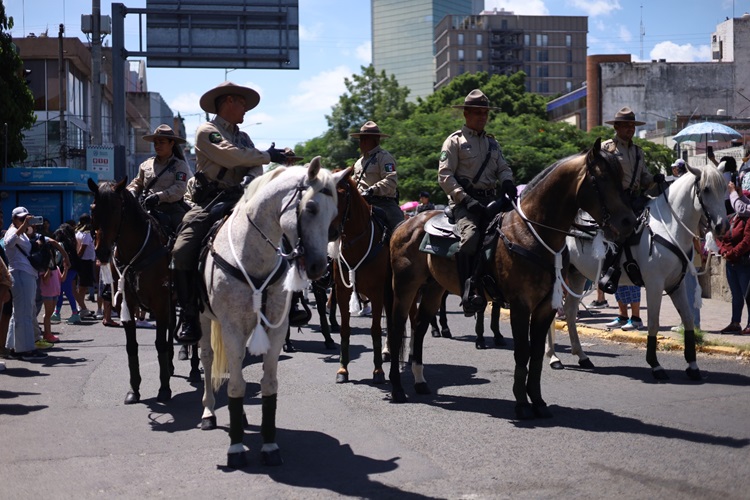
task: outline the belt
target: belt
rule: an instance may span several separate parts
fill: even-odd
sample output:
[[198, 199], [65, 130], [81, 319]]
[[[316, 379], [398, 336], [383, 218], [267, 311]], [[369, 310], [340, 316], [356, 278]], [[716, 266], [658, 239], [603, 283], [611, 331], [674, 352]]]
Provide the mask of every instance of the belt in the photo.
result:
[[392, 197], [378, 196], [373, 195], [369, 197], [371, 200], [386, 201], [393, 201], [397, 203], [397, 201], [398, 201], [396, 197]]
[[471, 189], [470, 195], [471, 194], [475, 196], [488, 197], [493, 197], [496, 195], [496, 191], [493, 187], [493, 189], [479, 190], [481, 189]]

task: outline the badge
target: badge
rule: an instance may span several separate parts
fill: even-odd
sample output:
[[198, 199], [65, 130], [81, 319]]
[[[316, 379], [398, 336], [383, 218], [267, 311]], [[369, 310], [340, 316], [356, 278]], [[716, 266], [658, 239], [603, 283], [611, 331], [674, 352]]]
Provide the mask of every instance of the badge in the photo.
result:
[[439, 158], [439, 162], [440, 160], [441, 162], [446, 160], [448, 155], [447, 152], [448, 151], [442, 151]]
[[177, 172], [175, 175], [176, 180], [179, 181], [186, 181], [186, 179], [187, 177], [185, 172]]
[[390, 173], [395, 172], [395, 164], [393, 163], [386, 163], [385, 165], [384, 163], [384, 168], [385, 172]]
[[218, 143], [222, 142], [223, 139], [220, 133], [216, 132], [211, 132], [209, 135], [209, 141], [214, 144], [218, 144]]

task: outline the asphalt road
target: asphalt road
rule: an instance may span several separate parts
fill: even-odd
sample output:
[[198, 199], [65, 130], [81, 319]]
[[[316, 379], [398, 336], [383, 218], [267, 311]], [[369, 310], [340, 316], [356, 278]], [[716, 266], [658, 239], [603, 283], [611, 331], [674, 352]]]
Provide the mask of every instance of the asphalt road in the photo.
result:
[[[511, 348], [474, 349], [473, 320], [452, 312], [449, 319], [455, 338], [426, 338], [425, 375], [434, 394], [417, 397], [410, 372], [403, 375], [410, 403], [399, 405], [389, 403], [389, 385], [371, 385], [372, 356], [366, 318], [355, 318], [350, 383], [334, 384], [339, 352], [326, 351], [315, 327], [292, 333], [298, 352], [282, 355], [277, 425], [285, 465], [271, 469], [260, 464], [259, 358], [248, 357], [246, 365], [249, 465], [244, 471], [224, 467], [229, 440], [225, 388], [218, 395], [218, 431], [200, 431], [202, 384], [188, 384], [189, 362], [177, 361], [171, 403], [156, 403], [158, 382], [153, 330], [140, 330], [143, 401], [139, 405], [123, 406], [123, 399], [128, 389], [124, 331], [92, 322], [82, 326], [59, 325], [62, 340], [43, 362], [6, 361], [8, 369], [0, 375], [0, 498], [239, 498], [536, 498], [698, 498], [745, 499], [750, 489], [750, 364], [744, 359], [698, 353], [698, 361], [706, 379], [701, 383], [688, 382], [681, 352], [659, 352], [660, 360], [672, 379], [662, 384], [652, 380], [642, 346], [583, 336], [588, 353], [598, 368], [592, 372], [572, 368], [555, 372], [545, 365], [541, 384], [554, 418], [527, 422], [515, 421], [512, 393], [513, 356]], [[566, 351], [566, 335], [558, 335], [559, 350]], [[504, 318], [500, 329], [509, 338], [510, 326]]]

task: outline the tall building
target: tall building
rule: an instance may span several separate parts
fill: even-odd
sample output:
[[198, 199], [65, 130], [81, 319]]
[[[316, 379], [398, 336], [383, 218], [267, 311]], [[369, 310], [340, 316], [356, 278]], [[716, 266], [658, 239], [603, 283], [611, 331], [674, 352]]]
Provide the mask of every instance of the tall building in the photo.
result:
[[520, 16], [507, 11], [485, 11], [478, 15], [448, 15], [438, 23], [435, 32], [436, 90], [448, 84], [453, 79], [461, 74], [485, 71], [491, 74], [509, 75], [522, 70], [527, 74], [526, 91], [551, 96], [570, 92], [584, 85], [586, 78], [586, 62], [588, 19], [584, 16]]
[[400, 85], [410, 88], [409, 100], [414, 101], [418, 97], [426, 97], [434, 91], [435, 73], [434, 48], [433, 44], [435, 27], [446, 15], [453, 14], [468, 15], [482, 11], [484, 0], [372, 0], [371, 7], [372, 37], [372, 63], [378, 73], [384, 70], [389, 75], [393, 74]]

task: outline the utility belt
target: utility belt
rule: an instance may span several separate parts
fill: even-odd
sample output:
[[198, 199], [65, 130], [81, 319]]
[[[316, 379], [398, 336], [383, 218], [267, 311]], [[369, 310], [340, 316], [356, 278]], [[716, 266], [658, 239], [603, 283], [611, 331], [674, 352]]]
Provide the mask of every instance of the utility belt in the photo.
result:
[[487, 197], [496, 198], [496, 189], [488, 189], [484, 190], [472, 188], [473, 187], [464, 188], [470, 196], [477, 198]]
[[398, 203], [398, 199], [397, 197], [393, 197], [379, 196], [373, 195], [368, 197], [370, 200], [375, 201], [393, 201], [397, 203]]
[[197, 172], [194, 174], [195, 180], [194, 188], [192, 198], [195, 203], [199, 205], [216, 197], [221, 190], [217, 181], [209, 181], [204, 172]]

